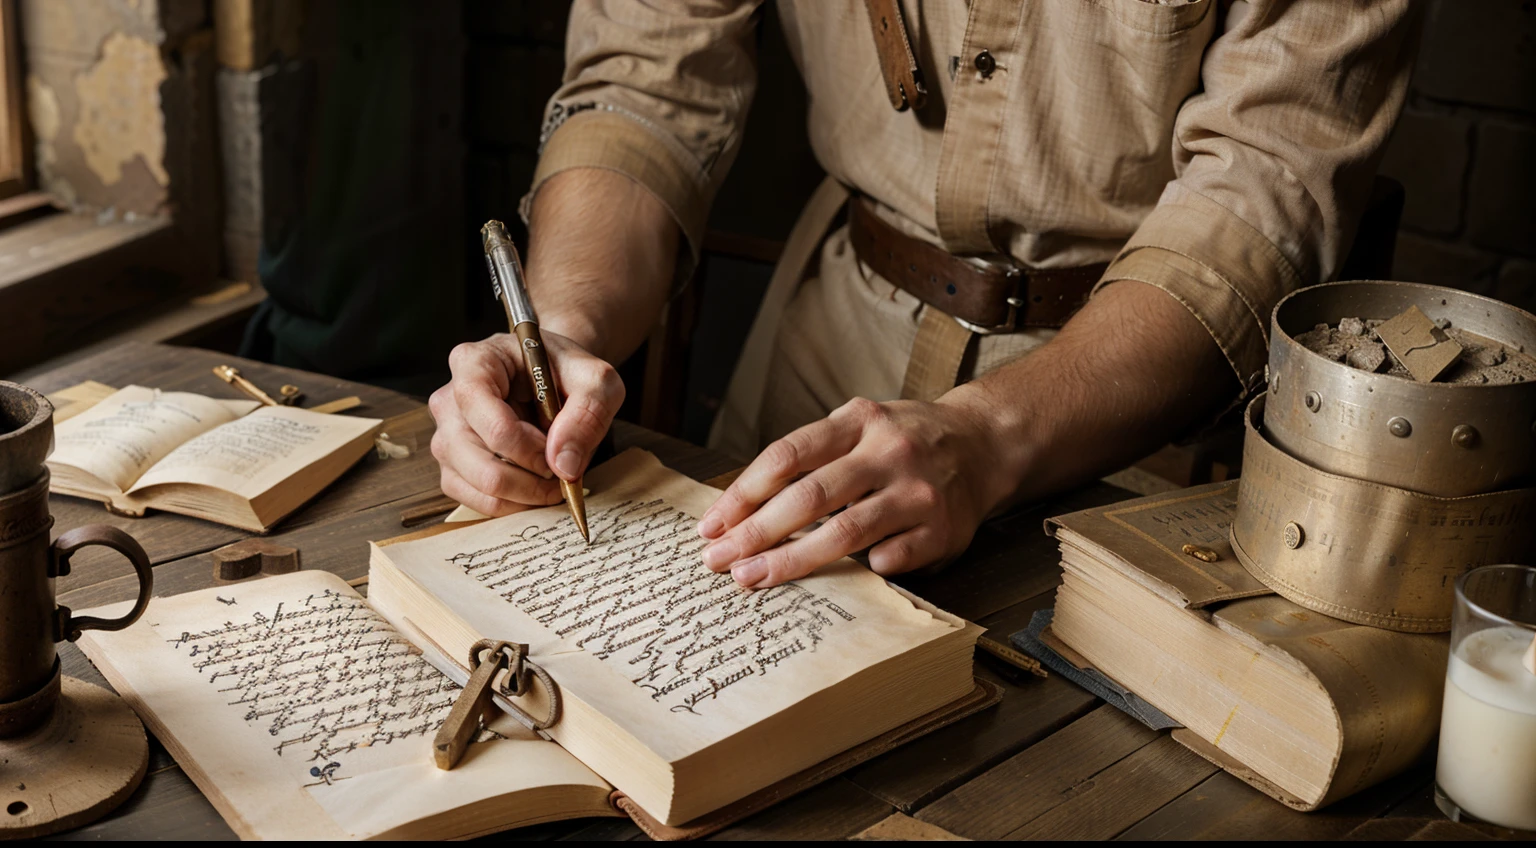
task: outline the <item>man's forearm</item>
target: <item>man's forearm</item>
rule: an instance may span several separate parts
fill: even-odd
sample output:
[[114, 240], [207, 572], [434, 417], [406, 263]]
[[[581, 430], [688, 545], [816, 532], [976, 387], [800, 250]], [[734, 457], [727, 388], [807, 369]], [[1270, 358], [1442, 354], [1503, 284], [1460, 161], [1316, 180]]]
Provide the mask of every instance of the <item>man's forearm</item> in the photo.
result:
[[991, 495], [1004, 506], [1038, 498], [1093, 479], [1145, 456], [1216, 412], [1237, 393], [1238, 384], [1223, 354], [1201, 324], [1175, 299], [1150, 285], [1122, 280], [1105, 287], [1051, 341], [1036, 352], [946, 394], [939, 402], [990, 419], [997, 441], [993, 448], [1002, 471]]
[[538, 190], [530, 217], [530, 244], [527, 270], [530, 293], [543, 327], [570, 338], [589, 351], [613, 363], [623, 360], [643, 342], [660, 314], [672, 285], [680, 232], [670, 213], [648, 190], [619, 173], [597, 169], [576, 169], [554, 175]]

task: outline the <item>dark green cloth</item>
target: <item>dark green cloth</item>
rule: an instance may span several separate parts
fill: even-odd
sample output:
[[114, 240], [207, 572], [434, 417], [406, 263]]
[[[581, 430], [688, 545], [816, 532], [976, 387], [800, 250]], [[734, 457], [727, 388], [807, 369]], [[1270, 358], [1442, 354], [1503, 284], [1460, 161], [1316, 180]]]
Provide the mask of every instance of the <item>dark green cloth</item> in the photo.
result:
[[402, 0], [351, 0], [312, 6], [306, 42], [318, 42], [311, 57], [314, 97], [276, 104], [309, 112], [293, 145], [295, 213], [290, 221], [269, 215], [258, 271], [269, 297], [249, 323], [240, 353], [257, 359], [423, 394], [446, 381], [448, 348], [464, 337], [463, 152], [459, 129], [462, 106], [462, 45], [456, 4], [423, 4]]

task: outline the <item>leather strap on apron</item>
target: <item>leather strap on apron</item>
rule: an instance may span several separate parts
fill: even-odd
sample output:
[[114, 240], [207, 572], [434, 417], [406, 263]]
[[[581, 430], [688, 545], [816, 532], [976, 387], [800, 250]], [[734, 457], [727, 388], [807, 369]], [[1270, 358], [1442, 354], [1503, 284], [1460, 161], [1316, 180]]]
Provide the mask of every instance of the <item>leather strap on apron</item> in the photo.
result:
[[925, 104], [926, 94], [921, 70], [917, 64], [897, 0], [865, 0], [882, 74], [891, 104], [898, 112], [910, 108], [920, 108]]
[[790, 234], [748, 335], [725, 397], [711, 429], [708, 446], [743, 463], [750, 462], [760, 450], [759, 425], [767, 374], [782, 316], [807, 275], [827, 234], [849, 198], [847, 190], [832, 177], [826, 177], [808, 201]]
[[933, 401], [954, 387], [959, 379], [961, 366], [975, 335], [944, 312], [932, 306], [925, 306], [904, 376], [901, 397], [905, 399]]

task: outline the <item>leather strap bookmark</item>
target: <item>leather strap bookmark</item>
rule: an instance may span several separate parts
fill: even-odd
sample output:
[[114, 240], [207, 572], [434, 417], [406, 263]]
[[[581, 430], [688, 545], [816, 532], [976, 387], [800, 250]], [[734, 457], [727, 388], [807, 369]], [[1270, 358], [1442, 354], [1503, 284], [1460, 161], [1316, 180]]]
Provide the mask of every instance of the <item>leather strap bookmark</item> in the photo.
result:
[[898, 111], [923, 107], [926, 96], [921, 69], [917, 65], [899, 5], [898, 0], [865, 0], [870, 20], [880, 66], [892, 106]]

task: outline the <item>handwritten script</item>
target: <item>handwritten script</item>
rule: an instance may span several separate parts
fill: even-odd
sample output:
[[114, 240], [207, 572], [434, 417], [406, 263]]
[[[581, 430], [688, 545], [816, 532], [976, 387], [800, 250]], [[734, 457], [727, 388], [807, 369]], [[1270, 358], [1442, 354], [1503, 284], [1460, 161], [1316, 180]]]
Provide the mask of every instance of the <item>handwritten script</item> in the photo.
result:
[[713, 574], [699, 563], [703, 544], [689, 516], [659, 499], [623, 501], [591, 515], [592, 545], [583, 544], [570, 521], [545, 529], [532, 528], [500, 545], [455, 555], [449, 561], [561, 637], [572, 639], [578, 646], [613, 667], [674, 712], [698, 713], [741, 681], [786, 671], [799, 655], [815, 651], [833, 627], [856, 620], [854, 615], [795, 583], [756, 592], [740, 588], [728, 574]]
[[186, 467], [209, 468], [240, 477], [249, 478], [266, 466], [286, 459], [297, 451], [313, 443], [320, 437], [322, 430], [316, 425], [284, 418], [253, 415], [225, 425], [188, 441], [174, 450], [159, 463], [155, 471], [170, 471]]
[[207, 682], [228, 698], [226, 704], [241, 709], [246, 723], [270, 735], [277, 755], [292, 758], [317, 784], [346, 779], [348, 754], [367, 748], [434, 734], [451, 708], [459, 688], [429, 664], [388, 622], [369, 608], [361, 598], [326, 590], [293, 603], [285, 602], [202, 632], [184, 632], [168, 640]]

